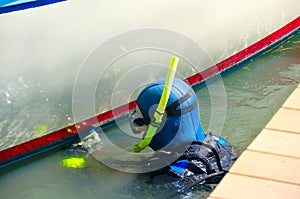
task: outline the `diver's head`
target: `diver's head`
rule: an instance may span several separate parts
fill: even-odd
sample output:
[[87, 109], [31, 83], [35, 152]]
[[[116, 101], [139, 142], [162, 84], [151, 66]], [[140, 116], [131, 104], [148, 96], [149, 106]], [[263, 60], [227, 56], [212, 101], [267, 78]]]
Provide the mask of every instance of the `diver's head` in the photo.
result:
[[[191, 142], [195, 140], [203, 140], [205, 136], [201, 126], [199, 118], [197, 98], [192, 88], [182, 80], [175, 78], [172, 87], [163, 119], [161, 124], [149, 145], [154, 150], [158, 150], [165, 147], [170, 150], [175, 149], [185, 143]], [[156, 110], [164, 88], [165, 78], [155, 83], [149, 85], [141, 91], [136, 101], [137, 104], [135, 109], [131, 112], [130, 117], [131, 128], [135, 134], [140, 133], [144, 136]]]

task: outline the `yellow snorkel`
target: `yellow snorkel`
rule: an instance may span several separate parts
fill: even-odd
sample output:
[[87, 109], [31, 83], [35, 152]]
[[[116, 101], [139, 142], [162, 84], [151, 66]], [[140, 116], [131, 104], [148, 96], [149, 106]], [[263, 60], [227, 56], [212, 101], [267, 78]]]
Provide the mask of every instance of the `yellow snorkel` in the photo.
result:
[[153, 136], [156, 134], [157, 130], [161, 123], [166, 107], [170, 94], [178, 63], [179, 58], [174, 56], [172, 56], [170, 63], [170, 65], [166, 79], [163, 91], [157, 108], [154, 114], [154, 119], [150, 124], [148, 128], [145, 136], [144, 139], [133, 147], [133, 152], [137, 153], [144, 149], [149, 145], [152, 140]]

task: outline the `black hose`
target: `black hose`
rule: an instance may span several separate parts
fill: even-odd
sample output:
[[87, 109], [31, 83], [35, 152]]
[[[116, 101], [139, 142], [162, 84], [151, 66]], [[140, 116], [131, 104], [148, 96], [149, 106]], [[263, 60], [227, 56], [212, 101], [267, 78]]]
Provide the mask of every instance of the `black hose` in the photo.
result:
[[183, 193], [191, 189], [192, 188], [196, 185], [211, 178], [216, 177], [222, 175], [224, 175], [228, 172], [226, 171], [219, 171], [221, 172], [217, 172], [206, 176], [197, 180], [196, 180], [183, 189], [177, 191], [177, 193]]
[[184, 193], [192, 188], [196, 185], [202, 182], [212, 178], [215, 177], [219, 176], [223, 176], [228, 172], [223, 170], [224, 171], [217, 172], [198, 179], [193, 182], [186, 187], [182, 189], [177, 190], [176, 192], [168, 196], [167, 198], [172, 198], [179, 194], [180, 194]]
[[208, 144], [204, 143], [200, 141], [194, 141], [190, 144], [192, 145], [194, 144], [206, 147], [207, 148], [213, 153], [216, 159], [216, 161], [218, 168], [219, 172], [224, 171], [223, 167], [222, 169], [221, 161], [219, 155], [214, 147]]

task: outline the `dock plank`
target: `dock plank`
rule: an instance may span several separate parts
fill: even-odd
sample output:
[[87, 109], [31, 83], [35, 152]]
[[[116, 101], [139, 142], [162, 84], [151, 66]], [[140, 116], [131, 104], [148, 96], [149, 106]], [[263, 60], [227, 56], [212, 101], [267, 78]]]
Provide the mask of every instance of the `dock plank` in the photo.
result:
[[288, 109], [284, 108], [280, 108], [279, 110], [273, 117], [267, 125], [266, 128], [268, 129], [272, 129], [286, 131], [290, 132], [299, 133], [300, 135], [300, 111], [296, 110]]
[[296, 88], [290, 96], [283, 105], [282, 107], [287, 108], [296, 109], [300, 110], [300, 87], [299, 87], [297, 88]]
[[300, 195], [300, 186], [298, 185], [289, 184], [273, 181], [262, 179], [238, 175], [228, 173], [223, 179], [221, 183], [215, 189], [210, 196], [213, 198], [236, 199], [288, 199], [299, 199]]
[[267, 153], [275, 154], [290, 157], [299, 158], [300, 160], [300, 134], [282, 132], [280, 131], [268, 130], [270, 129], [264, 129], [255, 139], [248, 147], [249, 150], [255, 151], [259, 151]]
[[257, 152], [250, 151], [246, 150], [239, 158], [237, 162], [231, 167], [230, 172], [231, 173], [239, 174], [248, 176], [252, 176], [258, 178], [266, 179], [286, 183], [295, 184], [300, 186], [300, 174], [299, 170], [300, 166], [300, 159], [293, 158], [274, 155]]

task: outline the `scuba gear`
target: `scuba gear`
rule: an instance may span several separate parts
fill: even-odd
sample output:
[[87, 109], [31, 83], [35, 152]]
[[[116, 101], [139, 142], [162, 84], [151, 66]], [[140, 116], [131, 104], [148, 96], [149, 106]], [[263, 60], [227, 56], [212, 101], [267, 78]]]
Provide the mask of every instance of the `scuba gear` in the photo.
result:
[[233, 147], [224, 139], [213, 134], [209, 132], [203, 141], [193, 141], [190, 145], [186, 146], [186, 151], [173, 163], [169, 166], [170, 168], [169, 170], [183, 181], [184, 186], [181, 186], [173, 196], [179, 193], [183, 193], [198, 184], [209, 183], [218, 183], [227, 172], [228, 167], [231, 165], [234, 159]]
[[87, 135], [79, 141], [80, 142], [75, 143], [68, 147], [63, 151], [65, 155], [72, 156], [83, 156], [83, 157], [87, 156], [97, 150], [99, 144], [101, 140], [99, 136], [99, 135], [94, 128], [90, 128], [86, 130], [87, 131], [82, 133], [85, 135]]
[[83, 138], [80, 142], [73, 144], [73, 146], [79, 146], [88, 151], [88, 154], [92, 153], [94, 150], [93, 146], [99, 142], [101, 141], [101, 140], [98, 134], [95, 130], [96, 129], [91, 129], [90, 132], [90, 134]]
[[139, 152], [145, 148], [150, 144], [158, 129], [158, 128], [161, 124], [167, 104], [169, 99], [170, 93], [172, 89], [172, 86], [176, 71], [178, 63], [178, 57], [172, 56], [170, 63], [170, 65], [161, 96], [160, 95], [158, 106], [157, 106], [152, 119], [150, 124], [147, 129], [147, 131], [142, 141], [141, 141], [133, 147], [133, 151], [135, 152]]
[[144, 118], [142, 115], [140, 110], [138, 106], [134, 109], [134, 110], [130, 112], [130, 120], [131, 128], [134, 134], [139, 134], [143, 132], [146, 132], [146, 126], [148, 126], [149, 125], [151, 121], [150, 118]]
[[[202, 173], [211, 174], [215, 172], [220, 172], [229, 167], [232, 161], [232, 146], [225, 140], [212, 134], [213, 133], [209, 132], [203, 141], [194, 141], [190, 144], [186, 146], [186, 151], [178, 158], [176, 162], [170, 165], [170, 168], [172, 172], [181, 177], [185, 177], [183, 171], [188, 168], [189, 164], [182, 164], [183, 162], [187, 162], [192, 165], [197, 169], [196, 173]], [[219, 144], [217, 140], [222, 139], [222, 142], [227, 144]]]

